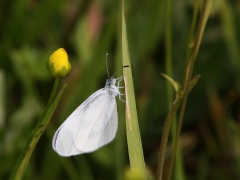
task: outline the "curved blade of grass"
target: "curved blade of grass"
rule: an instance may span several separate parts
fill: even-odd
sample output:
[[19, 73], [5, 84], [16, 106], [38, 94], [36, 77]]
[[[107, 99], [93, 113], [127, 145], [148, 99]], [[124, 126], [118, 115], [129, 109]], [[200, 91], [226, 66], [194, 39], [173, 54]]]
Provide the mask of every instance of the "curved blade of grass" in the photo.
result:
[[147, 179], [145, 164], [143, 154], [142, 145], [141, 141], [139, 128], [138, 121], [136, 106], [134, 90], [133, 83], [132, 75], [131, 66], [128, 48], [127, 36], [125, 20], [124, 11], [124, 0], [122, 2], [122, 51], [123, 65], [128, 65], [131, 67], [125, 68], [123, 70], [124, 77], [125, 83], [126, 105], [127, 114], [126, 112], [126, 119], [127, 137], [128, 149], [129, 153], [130, 163], [131, 169], [135, 169], [133, 170], [138, 172], [142, 173], [142, 175], [143, 179]]
[[64, 91], [66, 86], [65, 84], [64, 86], [61, 90], [58, 95], [53, 102], [49, 107], [47, 106], [45, 112], [44, 110], [43, 116], [36, 126], [31, 135], [28, 141], [24, 150], [18, 160], [11, 175], [9, 179], [12, 180], [21, 180], [27, 166], [32, 153], [37, 143], [45, 129], [53, 114]]

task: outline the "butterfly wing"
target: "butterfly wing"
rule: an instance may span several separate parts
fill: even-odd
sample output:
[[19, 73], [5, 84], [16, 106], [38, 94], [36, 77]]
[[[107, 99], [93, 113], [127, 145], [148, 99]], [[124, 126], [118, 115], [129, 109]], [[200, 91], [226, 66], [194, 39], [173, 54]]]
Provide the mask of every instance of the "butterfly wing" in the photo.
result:
[[94, 151], [113, 140], [117, 131], [118, 121], [117, 111], [116, 100], [109, 91], [105, 90], [106, 91], [88, 106], [84, 112], [82, 116], [80, 121], [77, 122], [73, 130], [73, 135], [74, 141], [76, 148], [80, 151], [86, 152], [86, 153]]
[[53, 148], [59, 155], [64, 156], [70, 156], [84, 153], [84, 151], [82, 151], [76, 148], [74, 141], [73, 134], [73, 130], [78, 121], [82, 121], [83, 118], [86, 110], [90, 107], [91, 104], [95, 104], [93, 103], [98, 100], [105, 91], [102, 89], [100, 89], [93, 94], [76, 109], [64, 122], [58, 129], [55, 134], [53, 138], [52, 144]]

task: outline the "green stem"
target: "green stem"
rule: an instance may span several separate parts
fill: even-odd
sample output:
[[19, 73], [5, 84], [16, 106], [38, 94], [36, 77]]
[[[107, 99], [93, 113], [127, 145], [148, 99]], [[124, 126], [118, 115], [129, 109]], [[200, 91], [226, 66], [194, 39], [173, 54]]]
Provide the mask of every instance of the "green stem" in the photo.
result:
[[187, 68], [184, 84], [183, 89], [184, 96], [183, 94], [183, 100], [181, 108], [179, 117], [178, 126], [176, 134], [176, 138], [174, 144], [174, 146], [171, 158], [169, 170], [167, 180], [170, 180], [171, 178], [174, 162], [176, 153], [181, 130], [182, 126], [183, 118], [185, 110], [187, 100], [189, 92], [192, 87], [191, 86], [192, 82], [191, 79], [195, 61], [200, 45], [207, 20], [209, 16], [212, 5], [214, 1], [215, 0], [204, 0], [203, 5], [203, 9], [199, 23], [198, 30], [196, 36], [196, 42], [188, 65]]
[[45, 112], [52, 103], [56, 93], [60, 78], [58, 77], [55, 78], [55, 79], [53, 88], [49, 99], [44, 112]]
[[59, 101], [66, 86], [67, 85], [64, 86], [54, 101], [53, 103], [53, 97], [55, 96], [57, 87], [59, 80], [57, 77], [55, 80], [55, 83], [52, 92], [45, 110], [41, 119], [36, 126], [32, 132], [30, 137], [26, 145], [24, 150], [20, 156], [17, 162], [9, 179], [12, 180], [21, 180], [28, 164], [33, 151], [37, 143], [45, 129], [57, 105]]
[[158, 180], [162, 180], [163, 174], [163, 169], [165, 157], [167, 144], [169, 133], [169, 132], [171, 125], [172, 120], [181, 103], [182, 98], [178, 96], [177, 96], [175, 100], [172, 105], [171, 109], [170, 109], [165, 121], [163, 128], [161, 143], [160, 147], [159, 156], [158, 164], [157, 169], [157, 178]]
[[193, 17], [192, 19], [190, 32], [189, 34], [187, 48], [188, 46], [186, 56], [186, 67], [188, 63], [189, 62], [190, 56], [192, 52], [192, 50], [194, 46], [195, 42], [194, 41], [194, 34], [196, 27], [197, 18], [199, 7], [199, 0], [195, 0], [194, 9]]

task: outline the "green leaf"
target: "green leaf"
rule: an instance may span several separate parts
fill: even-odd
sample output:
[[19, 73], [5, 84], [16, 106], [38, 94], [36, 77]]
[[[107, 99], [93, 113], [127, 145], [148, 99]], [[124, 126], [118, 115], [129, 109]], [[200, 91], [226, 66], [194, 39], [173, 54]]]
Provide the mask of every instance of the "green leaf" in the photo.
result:
[[147, 179], [145, 164], [143, 155], [142, 146], [139, 128], [138, 121], [136, 106], [134, 90], [133, 83], [130, 58], [129, 55], [127, 37], [126, 26], [125, 22], [124, 9], [124, 0], [122, 2], [122, 50], [123, 66], [129, 65], [131, 67], [125, 68], [123, 68], [124, 79], [125, 83], [126, 107], [126, 121], [127, 135], [127, 139], [130, 162], [131, 169], [137, 171], [143, 172], [143, 179]]
[[161, 75], [165, 77], [173, 86], [177, 94], [178, 93], [179, 93], [181, 89], [181, 85], [177, 82], [175, 81], [170, 77], [166, 75], [161, 73]]

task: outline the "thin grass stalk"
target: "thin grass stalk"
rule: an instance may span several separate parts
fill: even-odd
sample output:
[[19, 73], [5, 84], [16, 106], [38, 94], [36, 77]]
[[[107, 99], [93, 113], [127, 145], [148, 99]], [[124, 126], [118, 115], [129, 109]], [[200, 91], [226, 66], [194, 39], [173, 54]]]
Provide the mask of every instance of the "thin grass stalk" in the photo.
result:
[[[189, 61], [192, 50], [194, 46], [194, 33], [196, 28], [197, 18], [199, 7], [199, 0], [195, 0], [194, 7], [193, 16], [191, 24], [190, 32], [188, 37], [187, 52], [186, 59], [186, 64], [185, 62], [186, 66], [188, 62]], [[174, 179], [182, 180], [186, 179], [184, 175], [184, 169], [183, 162], [182, 151], [181, 146], [178, 146], [177, 148], [175, 164], [174, 169]], [[175, 139], [177, 127], [176, 117], [174, 115], [173, 123], [172, 121], [171, 134], [173, 139]], [[173, 143], [174, 145], [174, 140]]]
[[192, 76], [192, 74], [196, 57], [199, 49], [203, 34], [205, 28], [210, 12], [211, 8], [213, 4], [214, 0], [204, 0], [203, 5], [202, 12], [200, 18], [199, 24], [196, 36], [196, 42], [194, 47], [193, 50], [191, 58], [187, 67], [186, 75], [185, 78], [185, 82], [183, 88], [184, 95], [183, 96], [183, 101], [181, 106], [179, 118], [177, 131], [176, 133], [176, 137], [170, 163], [169, 170], [167, 178], [167, 180], [170, 180], [171, 178], [174, 162], [177, 148], [181, 130], [182, 126], [183, 118], [185, 110], [187, 100], [188, 96], [190, 83]]
[[194, 7], [193, 17], [192, 19], [191, 26], [188, 38], [187, 50], [186, 57], [186, 67], [189, 62], [190, 56], [192, 52], [192, 50], [194, 46], [195, 42], [194, 41], [194, 34], [196, 27], [197, 22], [197, 18], [199, 7], [199, 0], [195, 0]]

